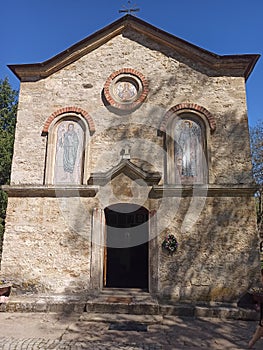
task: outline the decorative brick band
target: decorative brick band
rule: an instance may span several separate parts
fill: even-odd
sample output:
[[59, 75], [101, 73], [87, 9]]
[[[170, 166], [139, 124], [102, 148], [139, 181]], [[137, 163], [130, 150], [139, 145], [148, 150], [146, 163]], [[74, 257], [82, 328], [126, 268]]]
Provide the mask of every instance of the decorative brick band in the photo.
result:
[[44, 135], [48, 134], [50, 125], [54, 119], [63, 114], [74, 113], [81, 114], [83, 118], [87, 121], [89, 128], [90, 134], [92, 135], [95, 131], [95, 125], [93, 120], [91, 116], [86, 111], [81, 108], [77, 107], [64, 107], [51, 114], [47, 119], [45, 123], [44, 127], [42, 131], [42, 135]]
[[[147, 96], [149, 92], [148, 83], [146, 79], [143, 74], [136, 70], [131, 68], [123, 68], [119, 70], [112, 73], [108, 78], [105, 83], [104, 88], [104, 96], [109, 105], [115, 108], [123, 110], [132, 110], [139, 106], [143, 102]], [[123, 102], [117, 99], [112, 92], [112, 87], [118, 80], [118, 76], [120, 76], [120, 79], [125, 79], [126, 76], [128, 80], [129, 78], [135, 82], [140, 82], [140, 87], [137, 96], [131, 101]]]
[[173, 107], [169, 110], [168, 111], [163, 118], [160, 127], [160, 131], [165, 132], [166, 130], [167, 123], [170, 117], [176, 113], [176, 112], [186, 110], [191, 110], [195, 112], [198, 112], [204, 115], [208, 122], [210, 127], [211, 131], [214, 131], [216, 128], [216, 123], [214, 118], [210, 112], [206, 109], [203, 107], [193, 103], [182, 103]]

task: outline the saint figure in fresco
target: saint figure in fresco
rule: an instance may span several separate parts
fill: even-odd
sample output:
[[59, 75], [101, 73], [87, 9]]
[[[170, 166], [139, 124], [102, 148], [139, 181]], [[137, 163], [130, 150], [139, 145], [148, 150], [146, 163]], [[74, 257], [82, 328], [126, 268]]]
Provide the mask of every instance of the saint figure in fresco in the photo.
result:
[[197, 176], [198, 168], [199, 153], [201, 132], [200, 128], [197, 124], [190, 121], [182, 121], [179, 126], [179, 127], [175, 136], [175, 155], [177, 163], [179, 162], [181, 176], [190, 177]]
[[79, 142], [78, 136], [75, 130], [74, 129], [74, 124], [70, 123], [67, 130], [64, 134], [63, 138], [60, 139], [60, 147], [63, 147], [63, 169], [67, 177], [68, 173], [70, 175], [70, 179], [73, 180], [72, 176], [74, 169], [77, 157], [77, 153]]
[[117, 89], [117, 94], [122, 101], [128, 101], [134, 97], [136, 95], [137, 91], [135, 87], [132, 83], [128, 82], [122, 82], [118, 84]]

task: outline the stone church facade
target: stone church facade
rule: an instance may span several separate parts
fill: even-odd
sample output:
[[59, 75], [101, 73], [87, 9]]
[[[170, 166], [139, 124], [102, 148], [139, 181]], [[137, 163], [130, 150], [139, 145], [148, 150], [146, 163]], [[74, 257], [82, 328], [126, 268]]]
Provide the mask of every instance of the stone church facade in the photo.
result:
[[[106, 288], [141, 289], [163, 301], [222, 301], [233, 302], [257, 280], [259, 261], [249, 140], [245, 83], [258, 59], [258, 55], [242, 55], [218, 56], [163, 31], [135, 17], [127, 15], [43, 63], [9, 66], [21, 82], [12, 168], [11, 183], [4, 188], [8, 194], [8, 206], [0, 274], [13, 281], [13, 294], [58, 295], [76, 295], [87, 298], [97, 295]], [[173, 235], [178, 244], [176, 251], [171, 253], [162, 245], [168, 235]]]

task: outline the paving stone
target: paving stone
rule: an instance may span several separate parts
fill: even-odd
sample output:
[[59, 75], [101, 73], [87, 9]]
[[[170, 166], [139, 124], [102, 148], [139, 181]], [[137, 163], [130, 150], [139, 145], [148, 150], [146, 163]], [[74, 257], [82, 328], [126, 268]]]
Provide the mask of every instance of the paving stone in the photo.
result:
[[[134, 315], [107, 315], [103, 321], [103, 314], [86, 317], [86, 313], [78, 315], [40, 314], [7, 313], [0, 315], [0, 326], [2, 330], [0, 334], [0, 350], [182, 350], [228, 350], [247, 349], [247, 344], [253, 333], [258, 322], [252, 321], [223, 319], [211, 317], [205, 318], [166, 316], [157, 319], [152, 316], [145, 315], [145, 324], [142, 316]], [[109, 325], [113, 322], [128, 322], [126, 321], [144, 323], [147, 327], [147, 332], [116, 330], [109, 330]], [[262, 349], [263, 339], [257, 342], [255, 349]]]

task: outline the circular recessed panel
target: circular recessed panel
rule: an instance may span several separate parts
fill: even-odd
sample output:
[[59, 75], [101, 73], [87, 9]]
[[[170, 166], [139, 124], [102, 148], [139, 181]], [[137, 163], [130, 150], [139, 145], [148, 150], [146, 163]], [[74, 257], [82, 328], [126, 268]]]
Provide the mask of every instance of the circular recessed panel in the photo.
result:
[[146, 97], [148, 93], [148, 85], [145, 79], [142, 74], [131, 69], [126, 68], [116, 72], [112, 73], [110, 77], [107, 80], [104, 87], [104, 94], [107, 101], [112, 107], [119, 109], [128, 110], [133, 109], [143, 102]]
[[127, 78], [123, 77], [125, 78], [118, 80], [113, 87], [113, 91], [114, 97], [124, 103], [128, 102], [128, 103], [132, 101], [137, 97], [138, 93], [138, 87], [132, 79], [129, 81]]

